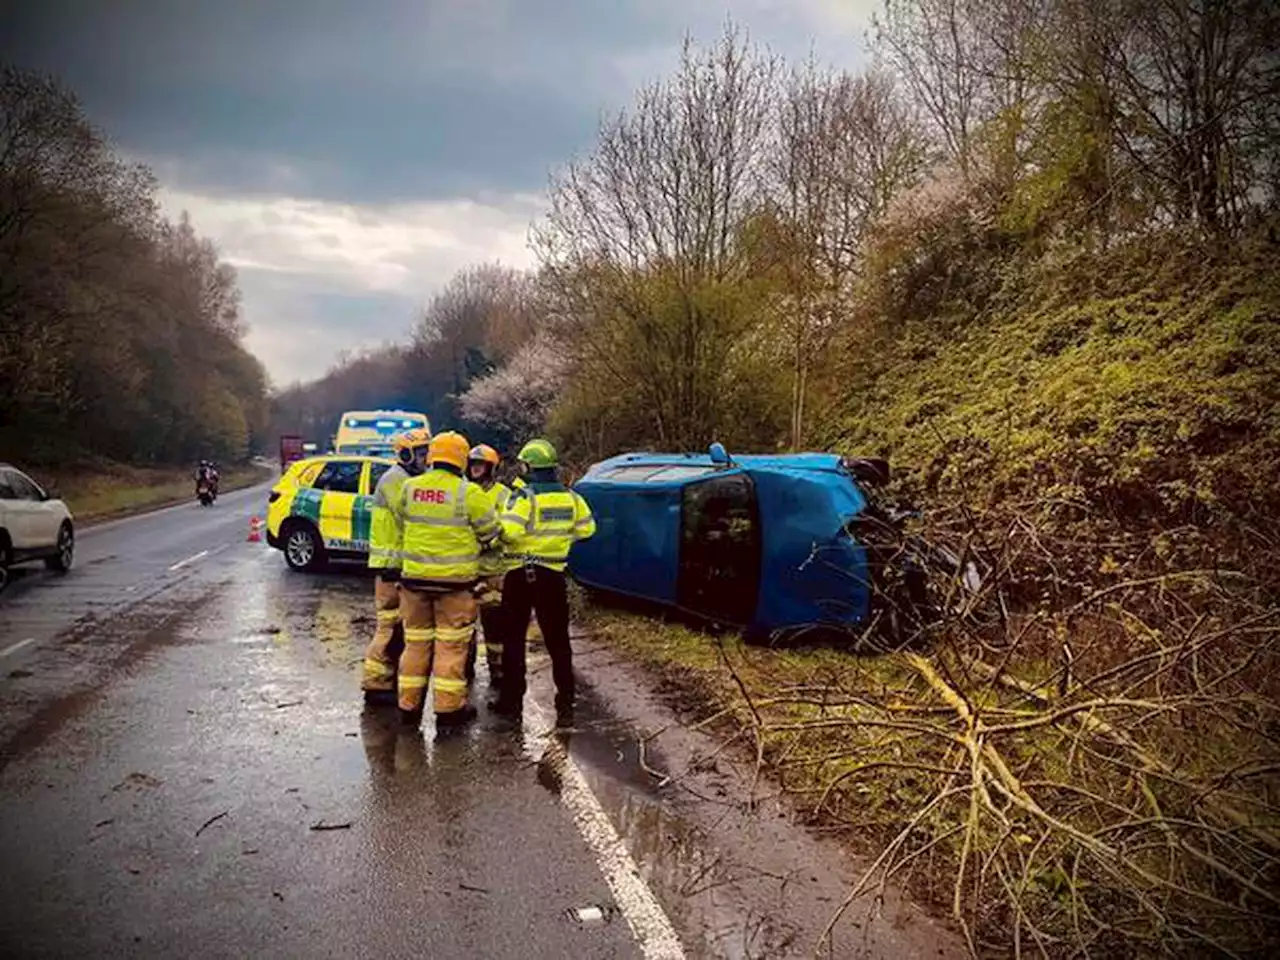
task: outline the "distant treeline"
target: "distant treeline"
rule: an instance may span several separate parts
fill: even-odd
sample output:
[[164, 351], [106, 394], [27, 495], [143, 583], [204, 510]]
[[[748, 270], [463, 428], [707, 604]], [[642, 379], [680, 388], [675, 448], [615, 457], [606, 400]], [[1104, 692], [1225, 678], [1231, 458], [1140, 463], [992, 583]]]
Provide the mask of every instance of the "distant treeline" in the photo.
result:
[[272, 433], [297, 433], [322, 445], [331, 438], [343, 411], [399, 408], [426, 413], [434, 430], [459, 426], [475, 442], [489, 442], [506, 449], [543, 424], [560, 372], [553, 362], [522, 381], [522, 389], [503, 398], [509, 404], [522, 405], [526, 415], [512, 419], [467, 416], [461, 406], [473, 382], [495, 381], [494, 372], [529, 355], [529, 344], [546, 310], [535, 276], [493, 264], [470, 267], [458, 273], [427, 305], [407, 342], [340, 356], [324, 378], [290, 386], [275, 395], [272, 411]]
[[220, 260], [212, 242], [197, 235], [185, 213], [175, 225], [159, 214], [156, 180], [147, 168], [126, 162], [86, 117], [74, 94], [51, 77], [6, 67], [0, 75], [0, 457], [47, 464], [94, 456], [135, 463], [176, 463], [207, 455], [230, 462], [245, 457], [263, 437], [267, 415], [267, 381], [261, 364], [245, 349], [235, 272]]

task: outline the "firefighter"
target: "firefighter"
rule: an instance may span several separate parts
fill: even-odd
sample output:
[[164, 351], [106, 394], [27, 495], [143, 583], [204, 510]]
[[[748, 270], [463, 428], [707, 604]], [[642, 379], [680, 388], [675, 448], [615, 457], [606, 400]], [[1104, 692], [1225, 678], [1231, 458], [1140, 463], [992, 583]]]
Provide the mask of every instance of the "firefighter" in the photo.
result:
[[[496, 696], [501, 685], [504, 632], [502, 624], [502, 592], [503, 578], [510, 566], [499, 539], [480, 557], [480, 577], [476, 589], [490, 688]], [[479, 485], [491, 495], [497, 516], [505, 510], [512, 490], [496, 478], [502, 457], [490, 446], [482, 444], [471, 448], [468, 463], [468, 478]]]
[[463, 725], [475, 717], [477, 711], [467, 701], [466, 665], [476, 617], [476, 601], [473, 590], [479, 575], [480, 552], [499, 536], [499, 526], [490, 495], [464, 476], [470, 449], [465, 437], [450, 430], [431, 439], [428, 454], [429, 470], [405, 482], [401, 490], [400, 513], [403, 524], [401, 547], [401, 611], [406, 646], [400, 658], [397, 681], [401, 723], [416, 728], [421, 724], [429, 676], [434, 678], [434, 707], [437, 730]]
[[366, 703], [395, 702], [395, 665], [403, 645], [403, 634], [399, 611], [400, 545], [402, 523], [397, 512], [402, 485], [411, 477], [419, 475], [425, 467], [430, 435], [425, 429], [414, 429], [396, 437], [394, 442], [397, 464], [386, 471], [378, 481], [373, 496], [368, 567], [376, 572], [375, 591], [376, 626], [373, 638], [366, 650], [362, 686]]
[[513, 568], [506, 575], [503, 586], [505, 634], [502, 693], [495, 711], [511, 716], [519, 716], [526, 687], [526, 637], [531, 612], [535, 612], [552, 663], [558, 719], [562, 724], [571, 721], [575, 697], [575, 683], [568, 630], [569, 624], [566, 567], [571, 544], [594, 535], [597, 524], [584, 498], [560, 483], [556, 476], [557, 453], [546, 439], [536, 439], [526, 444], [517, 457], [525, 483], [512, 493], [500, 518]]

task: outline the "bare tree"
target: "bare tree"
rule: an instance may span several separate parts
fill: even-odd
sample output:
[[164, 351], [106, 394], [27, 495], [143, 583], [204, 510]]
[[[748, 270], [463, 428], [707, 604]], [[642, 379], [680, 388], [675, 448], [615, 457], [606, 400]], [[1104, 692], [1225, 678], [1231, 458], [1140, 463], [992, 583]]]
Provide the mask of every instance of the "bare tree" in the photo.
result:
[[828, 347], [832, 333], [847, 316], [868, 230], [896, 194], [918, 180], [927, 152], [924, 134], [887, 73], [870, 73], [858, 76], [822, 72], [811, 62], [793, 74], [778, 107], [778, 146], [771, 163], [779, 211], [775, 239], [786, 296], [793, 356], [791, 446], [802, 447], [810, 364]]
[[703, 52], [687, 40], [676, 77], [641, 90], [633, 109], [603, 123], [595, 152], [572, 163], [552, 179], [550, 213], [535, 235], [545, 272], [584, 368], [599, 373], [612, 392], [626, 391], [649, 411], [656, 440], [681, 447], [702, 442], [724, 422], [723, 384], [730, 376], [734, 341], [750, 322], [748, 255], [740, 236], [741, 224], [766, 201], [765, 155], [770, 144], [772, 108], [778, 70], [777, 60], [756, 50], [731, 26], [717, 46]]
[[1105, 45], [1126, 119], [1120, 142], [1158, 191], [1156, 201], [1163, 212], [1179, 221], [1193, 221], [1209, 231], [1236, 229], [1242, 222], [1245, 210], [1262, 201], [1280, 133], [1275, 105], [1280, 98], [1280, 11], [1266, 0], [1158, 0], [1149, 4], [1130, 0], [1100, 26], [1109, 29]]
[[964, 169], [969, 161], [972, 137], [980, 120], [983, 94], [981, 77], [975, 69], [981, 38], [971, 12], [973, 0], [885, 0], [885, 16], [873, 20], [876, 39], [888, 62], [902, 76], [933, 125], [948, 155]]

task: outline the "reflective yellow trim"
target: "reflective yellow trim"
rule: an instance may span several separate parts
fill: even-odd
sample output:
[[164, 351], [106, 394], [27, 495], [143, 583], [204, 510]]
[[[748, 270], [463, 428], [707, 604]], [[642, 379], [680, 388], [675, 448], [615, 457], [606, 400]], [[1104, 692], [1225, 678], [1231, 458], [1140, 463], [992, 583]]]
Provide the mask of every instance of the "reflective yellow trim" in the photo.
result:
[[434, 566], [471, 563], [478, 561], [479, 551], [473, 553], [450, 555], [429, 555], [406, 552], [401, 554], [403, 560], [428, 566]]
[[434, 680], [437, 691], [449, 693], [458, 693], [465, 694], [467, 689], [467, 684], [465, 680], [460, 680], [449, 678], [443, 678], [436, 676]]
[[435, 628], [427, 628], [423, 629], [404, 629], [406, 643], [424, 643], [432, 641], [435, 633]]
[[395, 670], [392, 665], [371, 659], [364, 660], [364, 676], [370, 680], [384, 680], [390, 678], [395, 674]]
[[398, 687], [401, 689], [422, 689], [426, 687], [428, 683], [428, 678], [424, 676], [412, 676], [401, 673], [398, 678]]
[[394, 623], [399, 621], [401, 615], [398, 609], [392, 609], [388, 610], [380, 610], [376, 612], [376, 618], [378, 622], [389, 622]]
[[473, 632], [473, 627], [470, 625], [458, 628], [440, 627], [436, 627], [436, 638], [437, 642], [446, 644], [469, 643]]
[[430, 526], [447, 527], [465, 527], [469, 525], [469, 521], [465, 517], [449, 516], [451, 517], [428, 516], [409, 514], [402, 519], [407, 523]]

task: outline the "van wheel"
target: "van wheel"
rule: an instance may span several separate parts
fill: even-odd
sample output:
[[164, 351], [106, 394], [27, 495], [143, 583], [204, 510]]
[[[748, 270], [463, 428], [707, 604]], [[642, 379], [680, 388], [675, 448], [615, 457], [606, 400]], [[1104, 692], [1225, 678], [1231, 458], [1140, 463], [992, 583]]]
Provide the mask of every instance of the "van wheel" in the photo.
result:
[[282, 531], [283, 551], [287, 562], [293, 570], [312, 572], [323, 568], [326, 563], [326, 551], [317, 531], [309, 524], [299, 522], [288, 526]]
[[56, 553], [45, 560], [46, 567], [53, 571], [66, 574], [71, 569], [74, 557], [74, 534], [70, 523], [64, 522], [59, 531], [56, 546]]

